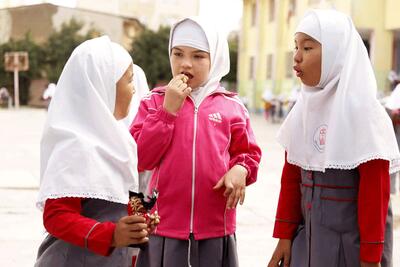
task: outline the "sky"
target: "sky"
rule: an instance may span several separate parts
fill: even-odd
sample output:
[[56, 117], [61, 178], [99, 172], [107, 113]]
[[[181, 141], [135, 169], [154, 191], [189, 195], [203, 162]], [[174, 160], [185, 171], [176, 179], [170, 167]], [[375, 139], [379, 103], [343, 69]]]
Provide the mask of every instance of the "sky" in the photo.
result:
[[200, 0], [200, 14], [201, 16], [205, 15], [218, 23], [220, 28], [227, 34], [232, 31], [240, 29], [240, 20], [242, 16], [242, 0]]

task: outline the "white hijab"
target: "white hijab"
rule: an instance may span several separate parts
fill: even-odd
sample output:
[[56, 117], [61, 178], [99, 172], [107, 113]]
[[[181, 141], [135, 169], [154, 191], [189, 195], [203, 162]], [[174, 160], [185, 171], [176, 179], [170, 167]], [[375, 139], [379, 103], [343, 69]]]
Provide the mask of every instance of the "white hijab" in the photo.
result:
[[123, 119], [124, 124], [129, 128], [131, 125], [136, 115], [140, 105], [141, 99], [149, 93], [149, 89], [146, 76], [142, 68], [135, 64], [133, 64], [133, 70], [134, 74], [133, 81], [135, 90], [135, 94], [134, 94], [131, 102], [130, 109], [129, 113], [127, 117]]
[[116, 84], [132, 62], [131, 56], [119, 45], [111, 42], [107, 35], [84, 42], [75, 49], [66, 64], [61, 75], [51, 103], [41, 142], [41, 182], [37, 206], [42, 210], [46, 200], [67, 197], [95, 198], [120, 203], [128, 203], [128, 189], [138, 190], [136, 144], [122, 123], [117, 121], [113, 115], [116, 97]]
[[400, 108], [400, 84], [398, 84], [393, 91], [390, 96], [386, 104], [385, 103], [386, 108], [390, 109], [391, 110], [395, 110]]
[[[211, 23], [210, 22], [198, 17], [189, 17], [181, 20], [172, 26], [170, 34], [169, 49], [169, 55], [173, 46], [182, 45], [192, 46], [196, 48], [203, 47], [203, 50], [210, 53], [211, 65], [208, 80], [196, 91], [192, 92], [191, 96], [194, 100], [197, 107], [204, 99], [213, 92], [218, 89], [219, 84], [222, 77], [229, 73], [230, 68], [229, 51], [228, 43], [226, 38], [220, 31], [216, 30], [216, 26]], [[179, 36], [181, 40], [187, 40], [184, 42], [176, 42], [173, 40], [174, 36], [174, 32], [178, 25], [187, 21], [196, 22], [194, 23], [190, 23], [190, 27], [192, 27], [192, 31], [187, 31], [187, 37], [185, 38], [181, 35]], [[209, 51], [206, 51], [206, 47], [203, 43], [201, 35], [203, 31], [208, 42], [208, 47]], [[202, 31], [198, 31], [199, 27]], [[190, 45], [191, 42], [194, 45]]]
[[382, 159], [390, 161], [390, 173], [399, 170], [399, 152], [390, 118], [376, 98], [377, 88], [375, 77], [366, 49], [350, 18], [344, 14], [333, 10], [312, 10], [305, 15], [296, 32], [302, 32], [309, 35], [319, 41], [322, 45], [322, 69], [320, 83], [315, 87], [303, 86], [297, 102], [278, 132], [278, 141], [287, 150], [287, 161], [307, 170], [324, 171], [328, 168], [341, 169], [353, 169], [365, 162], [375, 159]]

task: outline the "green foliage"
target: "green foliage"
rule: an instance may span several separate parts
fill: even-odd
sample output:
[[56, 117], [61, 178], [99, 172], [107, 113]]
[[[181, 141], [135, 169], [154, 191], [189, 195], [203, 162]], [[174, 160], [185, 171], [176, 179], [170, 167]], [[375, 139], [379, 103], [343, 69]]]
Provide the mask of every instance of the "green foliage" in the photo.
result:
[[68, 23], [63, 23], [60, 30], [55, 32], [50, 35], [46, 44], [45, 43], [46, 61], [45, 68], [49, 81], [56, 83], [62, 71], [64, 66], [72, 52], [79, 44], [88, 39], [90, 39], [92, 34], [95, 31], [92, 29], [85, 35], [79, 34], [83, 26], [83, 24], [72, 18]]
[[[30, 67], [28, 72], [20, 72], [20, 96], [21, 104], [26, 104], [28, 100], [28, 90], [31, 79], [46, 78], [51, 82], [57, 82], [64, 66], [75, 47], [86, 40], [100, 35], [101, 33], [95, 29], [91, 29], [85, 34], [80, 34], [83, 24], [73, 19], [67, 23], [62, 24], [61, 28], [50, 35], [47, 42], [41, 46], [36, 44], [29, 33], [21, 40], [16, 41], [12, 40], [7, 43], [0, 45], [0, 56], [2, 57], [0, 61], [0, 86], [5, 86], [12, 91], [13, 85], [13, 72], [4, 72], [4, 53], [11, 51], [28, 51]], [[133, 40], [132, 47], [130, 52], [135, 63], [142, 67], [147, 77], [147, 79], [151, 87], [161, 83], [167, 83], [171, 78], [171, 72], [168, 51], [168, 46], [170, 27], [162, 27], [156, 32], [145, 28], [138, 37]], [[230, 72], [223, 80], [228, 82], [230, 86], [235, 86], [236, 82], [238, 46], [238, 42], [237, 37], [229, 40], [231, 65]]]
[[[238, 39], [236, 36], [235, 38], [231, 38], [229, 41], [229, 45], [230, 63], [230, 72], [222, 79], [232, 85], [236, 85], [237, 79], [237, 71], [238, 51]], [[231, 88], [226, 88], [229, 89]]]
[[168, 46], [170, 27], [161, 27], [157, 32], [147, 29], [145, 29], [133, 42], [131, 52], [134, 63], [138, 64], [144, 71], [151, 88], [157, 84], [163, 82], [167, 82], [172, 78], [168, 53]]
[[20, 87], [20, 104], [27, 104], [29, 95], [29, 86], [32, 79], [46, 78], [51, 82], [57, 82], [64, 66], [75, 47], [84, 41], [101, 34], [94, 29], [90, 29], [85, 35], [80, 34], [83, 24], [72, 18], [68, 23], [63, 23], [60, 29], [51, 34], [45, 44], [39, 45], [34, 42], [30, 33], [28, 32], [23, 40], [11, 40], [8, 42], [0, 45], [0, 87], [5, 86], [12, 92], [14, 87], [13, 76], [13, 72], [6, 72], [4, 68], [4, 53], [14, 51], [24, 51], [28, 52], [29, 58], [29, 71], [19, 73]]

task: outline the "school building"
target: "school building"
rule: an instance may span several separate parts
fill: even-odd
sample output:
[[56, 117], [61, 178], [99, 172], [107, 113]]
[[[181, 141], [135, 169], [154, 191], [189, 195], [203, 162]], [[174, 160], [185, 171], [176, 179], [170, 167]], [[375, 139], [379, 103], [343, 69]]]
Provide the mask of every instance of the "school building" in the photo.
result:
[[1, 0], [0, 7], [0, 43], [7, 42], [12, 38], [17, 40], [23, 38], [26, 32], [30, 31], [34, 40], [39, 43], [46, 41], [49, 35], [55, 30], [59, 29], [63, 22], [68, 22], [72, 17], [83, 23], [82, 33], [86, 33], [89, 28], [93, 28], [110, 36], [113, 41], [120, 43], [129, 49], [133, 38], [142, 30], [144, 26], [153, 30], [157, 30], [161, 26], [169, 26], [177, 20], [185, 16], [197, 15], [199, 12], [199, 0], [194, 1], [176, 0], [97, 0], [94, 5], [92, 0], [86, 0], [64, 1], [64, 5], [59, 5], [60, 1], [44, 0], [29, 1], [25, 0]]
[[248, 99], [249, 108], [253, 110], [259, 109], [263, 106], [261, 96], [265, 88], [271, 89], [275, 95], [279, 95], [284, 98], [289, 95], [292, 89], [300, 84], [292, 69], [292, 62], [294, 44], [293, 39], [295, 29], [299, 21], [307, 10], [311, 8], [334, 8], [351, 16], [368, 50], [376, 76], [379, 90], [386, 92], [390, 90], [390, 83], [388, 79], [389, 71], [393, 70], [400, 74], [400, 17], [397, 13], [400, 9], [400, 1], [396, 0], [258, 0], [243, 0], [243, 14], [239, 48], [238, 71], [238, 86], [240, 95]]
[[131, 17], [125, 17], [120, 15], [104, 13], [99, 11], [94, 11], [86, 9], [61, 6], [45, 3], [41, 4], [29, 5], [6, 8], [0, 8], [0, 44], [8, 42], [12, 39], [17, 40], [23, 39], [28, 31], [32, 38], [36, 43], [41, 44], [47, 41], [50, 35], [61, 28], [64, 23], [68, 23], [73, 18], [83, 25], [80, 34], [86, 34], [90, 28], [98, 32], [106, 34], [115, 42], [117, 42], [129, 49], [133, 38], [142, 31], [143, 26], [138, 19]]

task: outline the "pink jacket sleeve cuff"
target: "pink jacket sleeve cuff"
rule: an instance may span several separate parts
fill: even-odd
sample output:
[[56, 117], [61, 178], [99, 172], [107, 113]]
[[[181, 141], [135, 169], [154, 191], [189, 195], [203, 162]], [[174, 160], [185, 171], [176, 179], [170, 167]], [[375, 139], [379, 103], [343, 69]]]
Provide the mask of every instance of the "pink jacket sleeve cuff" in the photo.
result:
[[164, 107], [160, 106], [156, 114], [157, 117], [162, 121], [169, 124], [173, 124], [175, 121], [177, 117], [176, 115], [169, 113], [166, 109], [165, 111]]

